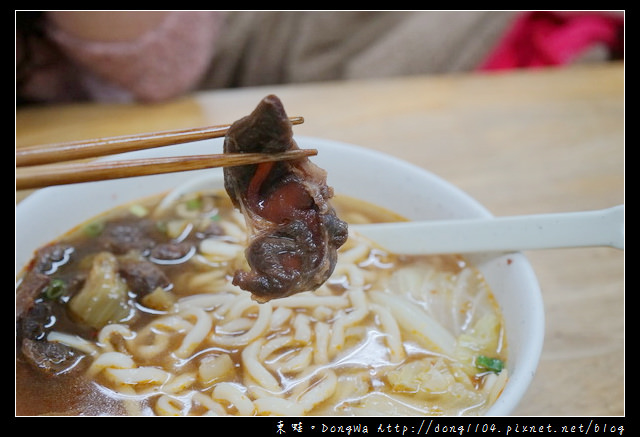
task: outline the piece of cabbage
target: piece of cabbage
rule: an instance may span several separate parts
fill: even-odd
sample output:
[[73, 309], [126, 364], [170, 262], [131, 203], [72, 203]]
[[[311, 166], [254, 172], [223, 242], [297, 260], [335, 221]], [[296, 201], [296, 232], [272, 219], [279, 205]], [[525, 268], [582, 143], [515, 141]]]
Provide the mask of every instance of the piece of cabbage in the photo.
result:
[[74, 315], [93, 328], [99, 329], [108, 324], [125, 321], [131, 316], [133, 308], [129, 302], [127, 285], [118, 273], [118, 263], [116, 257], [108, 252], [101, 252], [94, 257], [90, 271], [83, 287], [69, 302], [69, 307]]

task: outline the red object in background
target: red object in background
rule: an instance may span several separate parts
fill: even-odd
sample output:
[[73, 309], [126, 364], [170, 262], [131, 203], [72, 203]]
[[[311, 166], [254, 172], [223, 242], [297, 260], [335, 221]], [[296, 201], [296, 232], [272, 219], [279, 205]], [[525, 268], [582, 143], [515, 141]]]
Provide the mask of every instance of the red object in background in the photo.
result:
[[523, 13], [517, 17], [512, 25], [479, 70], [492, 70], [561, 65], [568, 64], [587, 50], [597, 45], [603, 45], [607, 48], [612, 59], [623, 59], [624, 47], [624, 17], [620, 14], [601, 12], [557, 12], [536, 11]]

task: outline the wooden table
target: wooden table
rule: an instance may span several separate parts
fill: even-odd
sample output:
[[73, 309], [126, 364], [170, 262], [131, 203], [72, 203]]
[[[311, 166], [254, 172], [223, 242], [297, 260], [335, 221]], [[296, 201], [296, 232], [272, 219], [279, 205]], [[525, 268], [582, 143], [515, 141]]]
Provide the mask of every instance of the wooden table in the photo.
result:
[[[154, 105], [100, 105], [88, 104], [20, 109], [16, 115], [16, 146], [227, 123], [247, 114], [265, 94], [274, 93], [281, 97], [290, 116], [303, 115], [306, 123], [295, 127], [296, 134], [349, 142], [379, 150], [420, 165], [463, 189], [497, 215], [560, 212], [603, 208], [624, 203], [624, 67], [621, 63], [547, 70], [483, 75], [460, 75], [292, 85], [202, 92], [175, 101]], [[607, 248], [532, 251], [527, 253], [541, 284], [546, 311], [546, 338], [538, 373], [515, 414], [550, 416], [577, 415], [591, 416], [624, 415], [624, 251]], [[23, 199], [28, 192], [16, 192], [16, 201]]]

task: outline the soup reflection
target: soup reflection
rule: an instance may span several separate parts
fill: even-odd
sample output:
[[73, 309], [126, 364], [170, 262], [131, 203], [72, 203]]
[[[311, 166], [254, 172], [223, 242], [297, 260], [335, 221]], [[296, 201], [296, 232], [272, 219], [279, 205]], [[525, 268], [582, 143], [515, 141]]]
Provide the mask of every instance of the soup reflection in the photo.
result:
[[[160, 196], [124, 206], [77, 228], [58, 241], [40, 250], [17, 283], [16, 411], [18, 415], [54, 414], [91, 415], [470, 415], [483, 414], [499, 396], [507, 379], [505, 338], [501, 313], [482, 275], [461, 256], [403, 256], [387, 253], [352, 231], [346, 244], [341, 248], [334, 274], [320, 289], [262, 303], [252, 300], [250, 294], [230, 284], [234, 270], [245, 267], [246, 230], [243, 217], [234, 209], [223, 191], [190, 193], [162, 212], [156, 209]], [[351, 224], [401, 219], [381, 208], [337, 195], [332, 202], [340, 217]]]

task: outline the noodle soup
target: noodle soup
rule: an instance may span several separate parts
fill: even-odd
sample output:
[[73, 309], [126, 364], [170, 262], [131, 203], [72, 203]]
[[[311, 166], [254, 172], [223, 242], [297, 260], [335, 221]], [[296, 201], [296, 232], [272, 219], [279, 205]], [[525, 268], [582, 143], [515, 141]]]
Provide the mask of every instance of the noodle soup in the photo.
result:
[[[16, 372], [16, 411], [18, 415], [55, 414], [100, 415], [483, 415], [498, 398], [509, 377], [505, 365], [507, 354], [503, 318], [488, 285], [477, 269], [460, 256], [403, 256], [387, 253], [352, 231], [341, 249], [333, 276], [317, 290], [263, 303], [252, 300], [250, 294], [230, 284], [234, 270], [244, 267], [245, 222], [222, 191], [197, 191], [178, 198], [169, 208], [157, 208], [159, 196], [123, 206], [74, 229], [56, 242], [42, 250], [28, 268], [48, 277], [48, 285], [34, 296], [31, 311], [25, 311], [19, 321]], [[352, 224], [402, 219], [376, 206], [337, 195], [332, 202], [341, 218]], [[53, 358], [49, 349], [33, 345], [57, 345]], [[20, 286], [31, 280], [26, 273], [18, 280]], [[26, 338], [28, 348], [19, 341]]]

